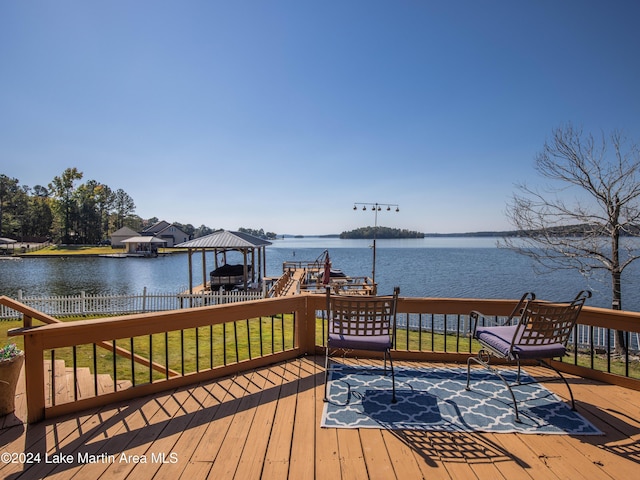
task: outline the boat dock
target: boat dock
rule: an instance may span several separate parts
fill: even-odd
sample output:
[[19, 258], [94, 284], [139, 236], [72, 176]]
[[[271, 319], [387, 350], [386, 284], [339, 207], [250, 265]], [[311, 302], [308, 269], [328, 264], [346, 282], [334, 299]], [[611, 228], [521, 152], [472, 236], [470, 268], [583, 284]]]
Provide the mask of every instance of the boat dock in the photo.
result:
[[[285, 268], [281, 277], [264, 277], [264, 284], [265, 297], [279, 297], [295, 295], [303, 293], [323, 293], [327, 287], [331, 288], [335, 293], [353, 295], [375, 295], [375, 286], [369, 277], [349, 277], [331, 278], [328, 284], [324, 284], [320, 278], [318, 269], [313, 267], [295, 266], [288, 268], [285, 262]], [[211, 291], [211, 284], [207, 282], [198, 285], [193, 288], [192, 295], [200, 295]], [[188, 295], [190, 291], [184, 291], [183, 295]]]
[[[283, 261], [282, 274], [278, 277], [266, 277], [265, 247], [270, 242], [237, 232], [220, 231], [210, 235], [177, 245], [176, 247], [188, 249], [189, 267], [189, 289], [180, 295], [199, 295], [217, 291], [250, 292], [254, 294], [261, 291], [264, 297], [278, 297], [295, 295], [303, 293], [324, 293], [327, 287], [337, 294], [360, 295], [376, 295], [376, 285], [370, 277], [351, 277], [332, 267], [327, 249], [313, 261]], [[201, 252], [203, 260], [202, 283], [193, 287], [193, 264], [191, 258], [196, 251]], [[215, 259], [215, 269], [207, 274], [205, 255], [207, 251], [213, 251]], [[229, 258], [233, 252], [239, 252], [243, 255], [242, 262], [232, 264]]]

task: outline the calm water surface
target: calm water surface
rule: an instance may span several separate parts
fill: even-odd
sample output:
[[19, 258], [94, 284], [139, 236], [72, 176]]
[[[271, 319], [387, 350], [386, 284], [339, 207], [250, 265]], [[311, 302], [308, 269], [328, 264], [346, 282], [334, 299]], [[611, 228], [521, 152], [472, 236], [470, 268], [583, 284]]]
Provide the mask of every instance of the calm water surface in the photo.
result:
[[[605, 279], [586, 279], [574, 271], [564, 271], [541, 275], [536, 273], [530, 260], [511, 251], [496, 248], [496, 238], [426, 238], [399, 240], [377, 240], [376, 278], [380, 293], [391, 292], [394, 285], [399, 285], [403, 296], [461, 297], [486, 298], [518, 298], [524, 291], [534, 291], [539, 298], [562, 300], [571, 298], [581, 289], [594, 290], [594, 298], [587, 304], [606, 307], [610, 306], [610, 288]], [[138, 258], [27, 258], [15, 260], [0, 259], [0, 295], [16, 297], [19, 289], [26, 295], [48, 296], [76, 294], [82, 291], [89, 293], [139, 293], [146, 287], [149, 292], [178, 292], [188, 288], [188, 258], [186, 254], [173, 254], [152, 259]], [[276, 240], [267, 250], [267, 276], [281, 275], [283, 261], [313, 261], [328, 248], [333, 265], [351, 276], [371, 276], [372, 268], [371, 240], [349, 240], [314, 238]], [[640, 265], [625, 272], [623, 279], [623, 308], [640, 312]], [[195, 283], [202, 283], [201, 255], [197, 254], [193, 256]], [[207, 254], [207, 272], [214, 267], [213, 254]], [[242, 263], [239, 253], [235, 258], [229, 257], [229, 263]]]

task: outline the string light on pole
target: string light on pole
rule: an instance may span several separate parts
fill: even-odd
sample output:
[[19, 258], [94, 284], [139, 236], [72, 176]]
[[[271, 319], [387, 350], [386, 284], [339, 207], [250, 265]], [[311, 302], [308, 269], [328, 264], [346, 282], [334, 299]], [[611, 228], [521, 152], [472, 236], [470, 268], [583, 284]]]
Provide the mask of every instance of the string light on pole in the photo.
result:
[[387, 211], [392, 211], [399, 212], [399, 204], [381, 203], [354, 202], [353, 210], [358, 210], [360, 207], [362, 211], [370, 210], [374, 211], [374, 235], [372, 248], [373, 252], [372, 269], [372, 280], [375, 286], [376, 255], [376, 250], [377, 230], [378, 226], [377, 224], [378, 214], [383, 208]]

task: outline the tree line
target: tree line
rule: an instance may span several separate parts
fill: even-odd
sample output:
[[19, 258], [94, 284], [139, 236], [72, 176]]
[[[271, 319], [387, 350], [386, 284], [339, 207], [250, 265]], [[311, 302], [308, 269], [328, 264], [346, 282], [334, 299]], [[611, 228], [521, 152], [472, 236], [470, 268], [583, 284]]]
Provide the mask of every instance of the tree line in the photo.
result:
[[54, 177], [52, 181], [46, 185], [36, 185], [32, 187], [20, 184], [20, 180], [0, 173], [0, 235], [22, 241], [36, 241], [49, 240], [57, 243], [94, 244], [106, 239], [111, 232], [125, 226], [138, 230], [144, 221], [134, 214], [135, 204], [131, 196], [121, 189], [113, 189], [103, 183], [91, 179], [78, 185], [84, 174], [76, 168], [68, 168], [59, 176]]
[[[159, 221], [157, 217], [144, 219], [135, 214], [135, 203], [132, 197], [122, 189], [114, 189], [101, 182], [94, 180], [79, 183], [83, 178], [83, 173], [76, 168], [68, 168], [59, 176], [54, 177], [52, 181], [46, 185], [27, 186], [20, 183], [19, 179], [0, 173], [0, 237], [8, 237], [19, 241], [32, 242], [51, 241], [55, 243], [74, 244], [97, 244], [108, 239], [113, 232], [125, 226], [139, 232]], [[215, 229], [203, 225], [195, 228], [192, 224], [172, 223], [192, 238], [196, 238], [213, 233]], [[275, 238], [276, 234], [259, 229], [240, 228], [241, 231], [265, 238]]]
[[277, 238], [277, 234], [274, 232], [265, 232], [263, 228], [258, 229], [254, 229], [250, 228], [241, 227], [237, 230], [242, 233], [246, 233], [256, 237], [265, 239], [272, 240]]

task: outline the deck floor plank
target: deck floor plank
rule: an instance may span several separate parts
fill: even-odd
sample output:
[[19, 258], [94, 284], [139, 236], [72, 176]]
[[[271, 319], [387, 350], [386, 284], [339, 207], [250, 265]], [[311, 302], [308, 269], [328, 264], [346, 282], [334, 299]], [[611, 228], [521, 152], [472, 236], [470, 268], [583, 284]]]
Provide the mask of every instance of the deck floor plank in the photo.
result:
[[[579, 445], [574, 442], [567, 442], [567, 448], [571, 449], [580, 448], [578, 453], [599, 469], [604, 471], [613, 478], [630, 478], [637, 475], [637, 465], [619, 461], [619, 453], [629, 446], [638, 446], [640, 439], [640, 406], [634, 398], [639, 393], [633, 391], [598, 382], [586, 381], [574, 376], [567, 376], [572, 388], [576, 401], [577, 411], [602, 431], [612, 438], [608, 448], [601, 448], [601, 437], [595, 436], [583, 436]], [[542, 382], [545, 386], [568, 401], [568, 393], [565, 386], [561, 383]], [[537, 376], [541, 376], [549, 372], [544, 369], [529, 368], [529, 372]], [[640, 460], [640, 455], [636, 455], [635, 460]]]
[[[316, 408], [315, 457], [315, 478], [319, 480], [336, 480], [341, 478], [340, 465], [338, 449], [337, 429], [320, 428], [324, 405], [324, 367], [322, 367], [319, 375], [316, 376], [315, 403]], [[318, 357], [318, 362], [325, 360]]]
[[235, 478], [238, 465], [243, 454], [249, 437], [249, 432], [255, 418], [256, 409], [261, 399], [260, 392], [264, 391], [266, 383], [266, 376], [255, 373], [251, 376], [251, 380], [247, 385], [245, 394], [240, 400], [238, 408], [228, 429], [218, 455], [226, 460], [223, 462], [218, 462], [213, 465], [209, 473], [209, 477], [214, 478], [224, 478], [228, 479]]
[[484, 434], [461, 434], [458, 438], [464, 438], [464, 441], [456, 442], [465, 461], [477, 478], [509, 479], [510, 477], [504, 475], [498, 465], [500, 459], [500, 455], [488, 446]]
[[[394, 464], [395, 473], [402, 473], [407, 471], [409, 476], [413, 468], [412, 459], [407, 457], [406, 450], [410, 451], [416, 466], [417, 470], [421, 474], [415, 478], [427, 478], [437, 480], [450, 478], [438, 454], [433, 448], [431, 440], [432, 432], [409, 430], [401, 431], [384, 431], [382, 432], [391, 460]], [[400, 479], [405, 478], [399, 475], [396, 476]]]
[[[117, 436], [117, 442], [109, 447], [109, 452], [117, 456], [117, 461], [109, 466], [99, 479], [113, 479], [130, 477], [137, 479], [144, 475], [143, 470], [154, 470], [157, 465], [151, 463], [139, 464], [142, 459], [147, 459], [147, 455], [155, 442], [159, 439], [161, 434], [180, 407], [180, 403], [186, 399], [186, 391], [171, 391], [158, 396], [152, 401], [148, 401], [139, 409], [130, 412], [130, 415], [122, 419], [121, 426]], [[141, 464], [143, 468], [138, 468]]]
[[[200, 409], [202, 405], [200, 401], [195, 399], [191, 389], [177, 391], [170, 399], [169, 405], [165, 404], [163, 407], [167, 416], [166, 420], [160, 420], [166, 425], [162, 428], [157, 430], [158, 435], [152, 444], [146, 443], [150, 446], [145, 452], [146, 459], [157, 465], [158, 469], [165, 464], [171, 465], [172, 459], [171, 454], [175, 452], [175, 446], [192, 419], [193, 414]], [[153, 471], [153, 468], [145, 465], [143, 469], [135, 466], [134, 471], [137, 480], [142, 480], [154, 478], [158, 470]]]
[[165, 465], [157, 474], [155, 478], [173, 480], [187, 476], [190, 472], [185, 473], [185, 469], [193, 470], [193, 465], [204, 468], [208, 471], [211, 465], [206, 462], [199, 462], [193, 458], [194, 453], [200, 444], [207, 439], [206, 433], [211, 423], [216, 416], [220, 406], [228, 394], [227, 390], [232, 382], [229, 378], [220, 382], [215, 382], [200, 384], [194, 390], [194, 397], [200, 405], [199, 409], [192, 414], [191, 421], [174, 446], [172, 451], [177, 455], [178, 463]]
[[288, 478], [289, 465], [294, 426], [297, 399], [298, 383], [300, 369], [299, 362], [289, 362], [284, 374], [284, 381], [280, 390], [281, 394], [277, 404], [274, 420], [266, 453], [262, 477], [272, 479]]
[[207, 423], [211, 420], [213, 408], [216, 403], [210, 392], [202, 383], [189, 390], [190, 397], [183, 407], [183, 416], [188, 417], [185, 422], [180, 425], [183, 430], [177, 433], [177, 437], [172, 445], [167, 445], [163, 446], [163, 453], [169, 456], [168, 462], [162, 465], [163, 468], [158, 471], [154, 478], [159, 480], [164, 479], [176, 480], [181, 475], [189, 458], [181, 458], [180, 455], [193, 450], [197, 444], [201, 436], [198, 432], [204, 432], [206, 428]]
[[406, 455], [412, 456], [410, 450], [399, 445], [395, 442], [391, 443], [392, 448], [389, 450], [385, 441], [385, 431], [374, 429], [367, 429], [360, 432], [363, 454], [369, 476], [372, 479], [392, 479], [419, 478], [414, 475], [420, 472], [413, 458], [407, 460]]
[[260, 408], [257, 408], [244, 447], [243, 461], [239, 463], [235, 477], [239, 479], [261, 478], [271, 431], [273, 427], [278, 399], [280, 395], [280, 388], [284, 379], [284, 368], [272, 368], [265, 372], [261, 372], [260, 376], [264, 378], [265, 386], [260, 396]]
[[[216, 384], [213, 384], [212, 394], [219, 399], [220, 404], [215, 409], [215, 413], [195, 448], [184, 471], [180, 477], [189, 480], [207, 478], [211, 469], [215, 463], [228, 430], [233, 420], [233, 416], [239, 407], [239, 400], [243, 395], [252, 375], [252, 371], [245, 376], [231, 378], [218, 383], [221, 388], [216, 388]], [[224, 458], [220, 457], [220, 462], [224, 464]]]
[[493, 460], [497, 467], [505, 478], [517, 478], [541, 480], [557, 480], [558, 478], [534, 453], [531, 449], [525, 445], [526, 435], [483, 434], [489, 446], [489, 448], [494, 454]]
[[541, 460], [547, 464], [560, 478], [583, 479], [605, 478], [601, 469], [594, 465], [582, 455], [574, 455], [568, 454], [572, 450], [567, 443], [563, 436], [555, 435], [542, 436], [540, 435], [528, 435], [525, 441]]
[[[316, 375], [321, 375], [315, 363], [305, 358], [300, 362], [300, 370], [301, 378], [298, 384], [297, 403], [291, 449], [289, 473], [290, 478], [310, 479], [314, 477], [315, 465], [315, 446], [316, 404], [315, 399], [316, 393]], [[243, 477], [247, 479], [256, 477]]]
[[[368, 470], [361, 440], [361, 434], [367, 433], [358, 430], [346, 429], [337, 429], [338, 451], [338, 455], [341, 471], [343, 478], [353, 479], [364, 478], [369, 478], [370, 473]], [[344, 363], [352, 365], [371, 365], [375, 363], [380, 363], [375, 360], [350, 358], [340, 360]], [[384, 458], [384, 453], [380, 456]]]
[[[22, 438], [23, 444], [19, 450], [14, 446], [7, 446], [5, 451], [14, 452], [27, 452], [40, 455], [42, 460], [30, 466], [28, 478], [39, 478], [50, 475], [58, 465], [47, 463], [42, 458], [46, 455], [52, 455], [61, 453], [75, 455], [79, 448], [83, 448], [85, 443], [101, 436], [105, 422], [113, 415], [120, 411], [120, 408], [112, 408], [104, 413], [97, 410], [84, 411], [81, 415], [64, 417], [55, 422], [42, 422], [27, 427], [25, 434]], [[82, 440], [86, 436], [91, 440]], [[9, 473], [2, 470], [2, 474]]]
[[338, 429], [337, 433], [338, 441], [338, 448], [341, 470], [343, 477], [350, 480], [365, 479], [369, 478], [369, 473], [364, 459], [364, 455], [360, 439], [360, 432], [355, 429]]
[[[30, 465], [0, 462], [0, 478], [27, 480], [32, 478], [113, 480], [235, 478], [241, 479], [309, 478], [337, 480], [341, 478], [520, 479], [603, 479], [634, 478], [640, 462], [640, 392], [570, 376], [579, 411], [605, 433], [601, 436], [490, 434], [404, 431], [327, 429], [319, 427], [323, 406], [324, 380], [323, 357], [305, 357], [239, 375], [106, 407], [44, 421], [33, 425], [13, 424], [24, 417], [24, 407], [18, 400], [16, 415], [0, 424], [0, 452], [30, 452], [96, 455], [100, 453], [148, 456], [152, 453], [176, 453], [176, 463], [126, 463], [120, 462], [55, 464], [37, 463]], [[546, 386], [566, 400], [566, 387], [561, 383], [545, 382]], [[526, 368], [528, 372], [543, 379], [552, 378], [545, 369]], [[353, 363], [376, 364], [380, 362], [348, 360]]]
[[[161, 403], [167, 396], [158, 396], [155, 402], [148, 402], [148, 399], [138, 399], [121, 408], [115, 410], [105, 409], [102, 422], [99, 427], [102, 431], [96, 431], [90, 440], [85, 443], [81, 450], [82, 454], [97, 459], [107, 457], [111, 455], [119, 461], [119, 455], [123, 452], [127, 452], [130, 447], [136, 440], [136, 432], [150, 425], [156, 412], [163, 407]], [[87, 478], [109, 478], [113, 473], [108, 471], [112, 466], [112, 461], [97, 461], [93, 463], [83, 463], [72, 478], [82, 479]], [[68, 471], [63, 469], [59, 478], [69, 478]]]

